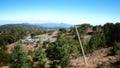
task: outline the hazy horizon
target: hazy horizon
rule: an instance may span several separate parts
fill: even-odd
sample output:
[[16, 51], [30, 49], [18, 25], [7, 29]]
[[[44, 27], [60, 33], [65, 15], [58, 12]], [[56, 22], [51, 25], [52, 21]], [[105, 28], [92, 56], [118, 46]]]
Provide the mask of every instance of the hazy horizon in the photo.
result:
[[[50, 21], [46, 21], [32, 20], [0, 20], [0, 25], [11, 24], [25, 24], [23, 23], [30, 24], [44, 24], [51, 23], [55, 24], [53, 23], [58, 24], [62, 23], [72, 25], [85, 24], [98, 25], [104, 25], [106, 23], [108, 23], [106, 22], [104, 23], [105, 22], [99, 23], [93, 23], [83, 22], [75, 23], [77, 22], [71, 23], [67, 22], [69, 23], [63, 22], [58, 22]], [[110, 23], [117, 23], [115, 22], [109, 22]]]
[[74, 25], [77, 24], [88, 23], [94, 25], [102, 25], [106, 23], [107, 22], [111, 22], [113, 23], [120, 22], [120, 13], [119, 15], [120, 7], [120, 1], [118, 0], [0, 0], [0, 7], [1, 11], [0, 12], [0, 25], [6, 24], [19, 23], [25, 23], [23, 22], [32, 23], [65, 23]]

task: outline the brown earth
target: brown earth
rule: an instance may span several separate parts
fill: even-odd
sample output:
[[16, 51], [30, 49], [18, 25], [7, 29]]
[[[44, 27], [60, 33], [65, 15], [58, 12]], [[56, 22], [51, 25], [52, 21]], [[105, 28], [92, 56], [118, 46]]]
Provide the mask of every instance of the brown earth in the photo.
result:
[[[109, 53], [110, 55], [110, 50], [113, 48], [111, 47], [107, 48], [104, 48], [97, 50], [90, 54], [89, 54], [86, 56], [88, 65], [85, 65], [83, 58], [84, 57], [80, 57], [76, 59], [72, 59], [70, 63], [69, 68], [113, 68], [115, 67], [111, 67], [112, 62], [113, 63], [120, 62], [120, 56], [110, 56]], [[120, 63], [119, 66], [120, 68]]]

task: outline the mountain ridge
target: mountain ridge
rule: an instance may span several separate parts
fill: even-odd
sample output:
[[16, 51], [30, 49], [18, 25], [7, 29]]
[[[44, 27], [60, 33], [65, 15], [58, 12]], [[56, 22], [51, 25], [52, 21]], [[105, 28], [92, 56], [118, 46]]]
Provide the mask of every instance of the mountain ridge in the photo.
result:
[[30, 30], [28, 29], [53, 29], [66, 28], [70, 28], [72, 25], [67, 24], [63, 23], [39, 23], [35, 24], [25, 23], [19, 23], [17, 24], [8, 24], [0, 25], [0, 30], [9, 29], [14, 29], [18, 28]]
[[36, 24], [34, 25], [41, 26], [49, 28], [69, 28], [73, 26], [73, 25], [68, 24], [64, 23], [39, 23], [41, 24]]

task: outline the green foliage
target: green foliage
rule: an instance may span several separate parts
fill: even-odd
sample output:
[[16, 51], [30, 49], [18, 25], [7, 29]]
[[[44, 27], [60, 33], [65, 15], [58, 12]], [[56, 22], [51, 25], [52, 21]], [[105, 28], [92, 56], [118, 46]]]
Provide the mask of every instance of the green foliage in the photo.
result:
[[107, 43], [110, 44], [116, 41], [120, 42], [120, 23], [112, 24], [114, 23], [108, 23], [103, 26], [105, 35], [106, 37]]
[[47, 52], [47, 57], [52, 61], [51, 66], [57, 68], [55, 67], [61, 66], [62, 68], [67, 66], [69, 62], [70, 58], [69, 60], [70, 53], [70, 49], [68, 45], [66, 45], [66, 44], [62, 38], [62, 37], [59, 36], [57, 40], [54, 44], [50, 45], [52, 46], [49, 50], [45, 51]]
[[14, 48], [12, 55], [11, 53], [10, 63], [9, 61], [10, 68], [31, 68], [31, 66], [28, 58], [26, 53], [24, 52], [20, 46], [21, 45], [16, 45]]
[[61, 28], [59, 29], [60, 33], [66, 33], [66, 29], [65, 28]]
[[0, 66], [4, 66], [8, 64], [10, 55], [6, 53], [8, 52], [6, 52], [7, 48], [4, 46], [3, 45], [0, 49]]
[[114, 40], [115, 41], [120, 42], [120, 23], [116, 23], [114, 27], [113, 33], [112, 33]]
[[34, 38], [35, 36], [35, 34], [33, 32], [31, 35], [31, 38]]
[[112, 23], [108, 23], [103, 26], [103, 27], [106, 38], [107, 42], [107, 44], [111, 44], [113, 42], [113, 38], [112, 35], [114, 35], [114, 24]]
[[38, 67], [42, 68], [46, 68], [47, 60], [47, 59], [46, 55], [45, 50], [42, 45], [39, 45], [39, 47], [35, 52], [34, 59], [35, 61], [39, 61]]
[[93, 30], [95, 34], [95, 32], [104, 33], [103, 31], [103, 27], [100, 25], [95, 25], [97, 26], [93, 26], [92, 30]]
[[115, 54], [118, 54], [120, 52], [119, 47], [120, 43], [119, 45], [120, 39], [120, 23], [117, 22], [116, 24], [110, 23], [105, 24], [103, 27], [106, 38], [107, 43], [108, 47], [112, 45], [113, 45], [113, 51], [111, 51]]
[[[87, 30], [88, 28], [92, 28], [92, 25], [88, 24], [80, 24], [82, 25], [77, 25], [78, 33], [79, 31], [80, 36], [85, 36], [83, 35], [87, 34]], [[76, 32], [75, 27], [72, 27], [70, 31], [71, 33], [75, 35], [75, 39], [78, 40], [78, 38]]]
[[93, 34], [88, 46], [86, 47], [90, 49], [87, 49], [91, 52], [101, 47], [105, 47], [106, 45], [105, 44], [106, 42], [104, 34], [102, 34], [98, 32], [97, 32]]
[[4, 25], [0, 26], [0, 47], [5, 45], [13, 43], [21, 39], [22, 39], [29, 34], [32, 34], [32, 37], [39, 34], [42, 34], [44, 30], [41, 31], [41, 28], [43, 27], [39, 27], [27, 24], [7, 24], [9, 25]]
[[83, 35], [81, 34], [85, 34], [87, 29], [91, 27], [93, 27], [89, 24], [82, 24], [80, 25], [79, 25], [78, 29], [80, 34]]
[[115, 54], [120, 55], [120, 42], [114, 42], [113, 51], [114, 56]]
[[69, 36], [65, 35], [64, 37], [63, 35], [63, 38], [66, 44], [69, 45], [70, 50], [70, 54], [71, 58], [78, 58], [76, 57], [80, 56], [80, 48], [78, 40], [74, 39], [74, 36]]

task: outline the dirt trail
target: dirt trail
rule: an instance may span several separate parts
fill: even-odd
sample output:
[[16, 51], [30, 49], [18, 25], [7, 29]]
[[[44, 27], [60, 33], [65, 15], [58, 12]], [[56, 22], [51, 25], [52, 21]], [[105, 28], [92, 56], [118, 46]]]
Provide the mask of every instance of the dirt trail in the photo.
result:
[[[70, 67], [69, 68], [95, 68], [98, 67], [98, 65], [100, 66], [101, 65], [105, 64], [106, 65], [107, 64], [107, 65], [111, 63], [114, 63], [118, 61], [120, 61], [120, 57], [119, 56], [111, 56], [107, 54], [110, 54], [110, 50], [113, 49], [110, 47], [110, 48], [102, 48], [102, 49], [100, 49], [93, 52], [93, 53], [87, 55], [87, 62], [88, 62], [88, 65], [87, 66], [84, 63], [83, 57], [80, 57], [76, 59], [71, 60]], [[106, 68], [107, 67], [108, 68], [107, 66], [106, 67], [102, 67], [102, 68]], [[101, 67], [100, 67], [101, 68]], [[112, 68], [112, 67], [111, 68]]]

